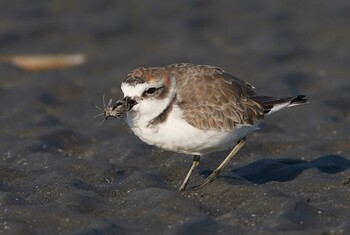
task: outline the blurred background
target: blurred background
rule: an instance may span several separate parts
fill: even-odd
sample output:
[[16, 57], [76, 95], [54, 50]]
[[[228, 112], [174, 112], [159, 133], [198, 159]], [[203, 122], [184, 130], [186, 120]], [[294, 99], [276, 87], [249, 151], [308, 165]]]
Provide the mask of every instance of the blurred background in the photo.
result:
[[[48, 1], [2, 0], [0, 4], [0, 148], [2, 160], [0, 166], [0, 230], [11, 233], [76, 233], [85, 234], [143, 232], [162, 233], [166, 232], [187, 233], [204, 231], [214, 233], [236, 231], [240, 232], [311, 231], [317, 232], [346, 231], [350, 228], [348, 207], [349, 199], [349, 188], [346, 180], [349, 175], [350, 130], [350, 52], [350, 1], [294, 1], [269, 0], [265, 1], [182, 0], [178, 1], [133, 1], [92, 0], [80, 1], [52, 0]], [[89, 99], [101, 106], [103, 94], [116, 99], [123, 97], [119, 86], [129, 71], [138, 66], [162, 66], [181, 62], [215, 65], [255, 86], [260, 94], [275, 96], [287, 96], [305, 93], [311, 104], [286, 110], [268, 119], [262, 126], [262, 130], [252, 135], [241, 157], [229, 166], [225, 177], [206, 191], [185, 198], [175, 191], [191, 162], [190, 157], [158, 150], [144, 144], [133, 135], [123, 120], [109, 120], [98, 128], [99, 121], [92, 117], [99, 112], [88, 104]], [[202, 173], [215, 168], [224, 153], [217, 153], [203, 162]], [[242, 186], [240, 181], [231, 183], [234, 173], [247, 180], [243, 189], [232, 191], [232, 187]], [[57, 65], [35, 69], [35, 64], [52, 59]], [[56, 56], [78, 54], [78, 62], [70, 62]], [[256, 188], [252, 186], [259, 177], [265, 184]], [[311, 206], [302, 204], [311, 197], [316, 202]], [[287, 196], [281, 202], [274, 198], [277, 194]], [[281, 171], [273, 175], [269, 174], [276, 166]], [[198, 174], [194, 180], [200, 181], [204, 175]], [[273, 200], [276, 204], [260, 206]], [[304, 219], [302, 225], [298, 222], [301, 214]], [[295, 203], [302, 203], [296, 212]], [[282, 159], [297, 159], [291, 163]], [[332, 213], [337, 213], [340, 219], [335, 219]], [[37, 55], [48, 56], [37, 60]], [[272, 161], [260, 162], [260, 158]], [[272, 220], [276, 227], [269, 226]], [[328, 212], [321, 215], [317, 211]]]

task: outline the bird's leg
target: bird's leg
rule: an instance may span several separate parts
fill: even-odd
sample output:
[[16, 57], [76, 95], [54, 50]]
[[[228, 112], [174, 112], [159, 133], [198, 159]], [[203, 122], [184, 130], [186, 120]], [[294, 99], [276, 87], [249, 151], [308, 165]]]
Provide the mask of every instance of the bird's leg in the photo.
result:
[[221, 171], [230, 161], [235, 155], [244, 145], [246, 141], [246, 138], [244, 137], [238, 141], [236, 145], [229, 154], [219, 166], [213, 171], [211, 175], [205, 179], [202, 183], [194, 188], [194, 189], [198, 189], [201, 188], [209, 183], [213, 182], [216, 178], [217, 179]]
[[199, 155], [195, 155], [193, 156], [192, 165], [187, 174], [182, 184], [179, 189], [179, 191], [184, 191], [188, 182], [193, 171], [199, 164], [200, 160], [200, 156]]

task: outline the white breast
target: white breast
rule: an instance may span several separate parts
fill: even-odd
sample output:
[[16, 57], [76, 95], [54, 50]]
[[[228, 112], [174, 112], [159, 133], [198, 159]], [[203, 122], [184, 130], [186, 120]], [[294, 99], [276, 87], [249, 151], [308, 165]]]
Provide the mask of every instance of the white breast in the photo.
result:
[[141, 117], [135, 112], [129, 112], [127, 115], [127, 122], [134, 133], [136, 135], [143, 141], [151, 145], [154, 145], [163, 149], [186, 154], [201, 155], [226, 149], [234, 146], [237, 141], [256, 129], [257, 129], [257, 126], [238, 126], [232, 131], [228, 131], [222, 130], [218, 131], [197, 129], [186, 122], [182, 117], [181, 109], [175, 104], [166, 121], [156, 126], [148, 126], [148, 122], [146, 117]]

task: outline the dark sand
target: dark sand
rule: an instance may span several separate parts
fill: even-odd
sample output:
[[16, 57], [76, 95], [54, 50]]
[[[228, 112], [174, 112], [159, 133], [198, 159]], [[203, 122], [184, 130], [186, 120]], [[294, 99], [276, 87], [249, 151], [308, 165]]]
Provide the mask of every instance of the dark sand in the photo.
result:
[[[107, 0], [71, 1], [8, 1], [0, 1], [0, 55], [50, 53], [86, 53], [90, 59], [85, 65], [71, 69], [31, 73], [20, 70], [9, 65], [0, 64], [0, 114], [0, 233], [9, 234], [287, 234], [350, 234], [350, 96], [350, 29], [350, 1], [213, 1], [111, 1]], [[98, 111], [89, 106], [88, 99], [100, 104], [103, 93], [117, 99], [121, 97], [120, 84], [130, 69], [143, 65], [165, 65], [177, 62], [186, 62], [216, 65], [255, 85], [261, 94], [280, 96], [304, 94], [311, 100], [310, 104], [285, 110], [268, 118], [259, 131], [249, 137], [247, 145], [229, 165], [218, 180], [202, 190], [181, 194], [177, 190], [191, 163], [191, 157], [159, 150], [145, 144], [132, 134], [123, 120], [110, 119], [98, 129], [98, 121], [92, 118]], [[196, 185], [217, 166], [228, 152], [221, 152], [205, 157], [189, 185]]]

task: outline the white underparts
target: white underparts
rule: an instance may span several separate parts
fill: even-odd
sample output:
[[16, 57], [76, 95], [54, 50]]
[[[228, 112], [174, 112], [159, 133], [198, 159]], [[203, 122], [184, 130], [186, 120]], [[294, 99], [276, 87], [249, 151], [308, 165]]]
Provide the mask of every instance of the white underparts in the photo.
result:
[[165, 122], [161, 123], [155, 127], [150, 127], [145, 125], [137, 120], [134, 119], [132, 113], [128, 113], [127, 122], [135, 134], [143, 141], [151, 145], [154, 145], [163, 149], [181, 153], [196, 155], [201, 155], [222, 150], [233, 147], [237, 141], [245, 136], [249, 133], [257, 129], [257, 126], [248, 126], [238, 125], [233, 131], [217, 130], [202, 130], [194, 127], [187, 123], [182, 117], [182, 111], [176, 104], [174, 106]]

